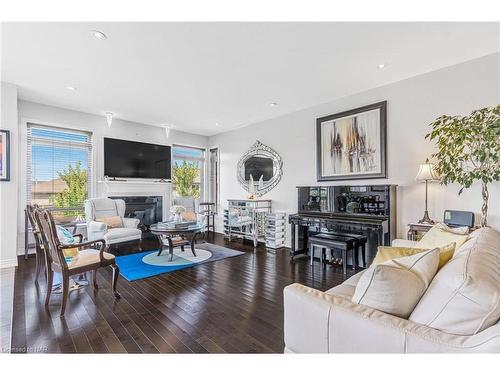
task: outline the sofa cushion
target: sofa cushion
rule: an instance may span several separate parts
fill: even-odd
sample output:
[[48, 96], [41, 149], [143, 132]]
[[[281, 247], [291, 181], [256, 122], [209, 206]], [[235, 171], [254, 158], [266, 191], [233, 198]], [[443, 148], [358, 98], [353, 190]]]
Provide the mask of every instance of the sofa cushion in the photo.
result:
[[403, 318], [407, 318], [410, 315], [418, 301], [424, 293], [435, 274], [439, 263], [439, 248], [420, 253], [411, 256], [390, 260], [382, 264], [373, 266], [366, 270], [360, 278], [351, 301]]
[[429, 249], [433, 249], [437, 247], [441, 247], [449, 244], [455, 242], [457, 250], [463, 243], [467, 242], [468, 236], [468, 228], [451, 228], [444, 224], [438, 223], [431, 228], [422, 238], [415, 246], [419, 248]]
[[327, 294], [336, 295], [344, 297], [351, 299], [354, 294], [356, 286], [363, 273], [367, 271], [365, 270], [360, 272], [359, 272], [348, 279], [341, 284], [334, 287], [330, 289], [325, 292]]
[[112, 228], [105, 233], [103, 237], [109, 245], [115, 243], [135, 240], [141, 238], [142, 234], [141, 230], [136, 228]]
[[[100, 259], [99, 250], [90, 249], [86, 249], [78, 252], [78, 256], [72, 257], [71, 261], [67, 263], [70, 269], [84, 267], [93, 264], [100, 263]], [[103, 256], [106, 261], [112, 261], [116, 257], [112, 254], [107, 252], [103, 252]]]
[[413, 321], [448, 333], [460, 335], [473, 335], [489, 327], [499, 320], [500, 316], [500, 233], [488, 228], [481, 228], [474, 232], [470, 239], [459, 249], [454, 257], [437, 274], [426, 292], [414, 310], [409, 319]]
[[[381, 246], [380, 245], [371, 266], [381, 264], [389, 260], [399, 258], [416, 254], [426, 251], [430, 249], [425, 249], [410, 247]], [[439, 248], [440, 253], [439, 258], [439, 263], [438, 270], [444, 266], [453, 256], [455, 249], [455, 242], [446, 245]]]
[[339, 296], [349, 298], [347, 299], [352, 299], [353, 296], [355, 291], [356, 286], [345, 284], [340, 284], [330, 289], [325, 292], [326, 294]]

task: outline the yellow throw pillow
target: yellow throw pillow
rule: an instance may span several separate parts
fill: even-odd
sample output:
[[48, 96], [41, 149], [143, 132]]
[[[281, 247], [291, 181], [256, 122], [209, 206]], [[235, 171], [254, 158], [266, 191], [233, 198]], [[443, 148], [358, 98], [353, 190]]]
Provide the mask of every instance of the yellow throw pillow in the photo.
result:
[[457, 247], [455, 242], [450, 243], [450, 244], [440, 247], [440, 256], [438, 270], [442, 268], [449, 260], [451, 260]]
[[119, 216], [115, 216], [111, 217], [105, 217], [97, 219], [97, 221], [102, 222], [106, 224], [108, 228], [122, 228], [123, 226], [123, 221], [121, 217]]
[[418, 248], [402, 247], [378, 246], [378, 250], [376, 255], [371, 266], [381, 264], [389, 260], [414, 255], [426, 251], [426, 249]]
[[70, 258], [74, 257], [78, 255], [78, 248], [74, 247], [70, 248], [68, 248], [63, 250], [63, 254], [65, 258]]
[[78, 248], [74, 247], [72, 248], [64, 249], [62, 250], [66, 263], [70, 264], [75, 261], [79, 258], [79, 253]]
[[457, 243], [456, 244], [457, 250], [462, 244], [466, 242], [469, 236], [466, 234], [453, 228], [451, 228], [442, 223], [438, 223], [429, 230], [416, 245], [417, 248], [431, 249], [444, 246], [453, 242]]
[[[430, 250], [428, 249], [419, 248], [403, 247], [399, 247], [379, 246], [376, 256], [373, 261], [372, 266], [380, 264], [390, 260], [403, 257], [410, 256], [423, 252]], [[453, 242], [439, 248], [439, 264], [438, 269], [444, 266], [452, 257], [457, 243]]]

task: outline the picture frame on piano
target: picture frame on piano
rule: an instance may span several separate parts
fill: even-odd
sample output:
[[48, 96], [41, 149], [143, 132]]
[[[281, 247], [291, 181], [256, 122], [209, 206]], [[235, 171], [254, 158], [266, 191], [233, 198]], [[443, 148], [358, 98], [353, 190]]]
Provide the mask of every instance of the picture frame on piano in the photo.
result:
[[380, 102], [343, 112], [318, 118], [316, 123], [317, 137], [317, 181], [349, 180], [381, 178], [387, 178], [386, 148], [387, 120], [387, 101]]

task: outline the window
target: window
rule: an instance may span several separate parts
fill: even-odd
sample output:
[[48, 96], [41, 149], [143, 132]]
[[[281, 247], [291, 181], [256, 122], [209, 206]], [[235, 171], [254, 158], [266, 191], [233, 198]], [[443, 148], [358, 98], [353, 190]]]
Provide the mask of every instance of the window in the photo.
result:
[[172, 149], [172, 188], [174, 197], [187, 197], [202, 198], [204, 193], [204, 176], [205, 154], [205, 150], [197, 148], [182, 146], [178, 146], [174, 145]]
[[85, 132], [28, 124], [27, 171], [27, 200], [44, 207], [55, 207], [60, 208], [61, 216], [70, 217], [83, 214], [83, 204], [88, 195], [91, 180], [92, 152], [91, 134]]
[[215, 203], [216, 207], [219, 202], [219, 153], [218, 148], [214, 148], [209, 151], [209, 200], [209, 201]]

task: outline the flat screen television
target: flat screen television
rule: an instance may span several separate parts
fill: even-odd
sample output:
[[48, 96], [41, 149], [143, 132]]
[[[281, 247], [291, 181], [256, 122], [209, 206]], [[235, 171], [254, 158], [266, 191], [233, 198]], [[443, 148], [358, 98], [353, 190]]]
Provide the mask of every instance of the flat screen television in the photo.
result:
[[162, 145], [152, 144], [108, 138], [104, 138], [104, 175], [111, 178], [140, 178], [163, 179], [167, 180], [171, 179], [171, 147]]
[[263, 181], [268, 181], [272, 179], [273, 175], [273, 160], [269, 158], [259, 157], [254, 156], [246, 160], [244, 164], [245, 172], [245, 180], [250, 180], [250, 173], [255, 181], [258, 181], [262, 175], [263, 177]]

